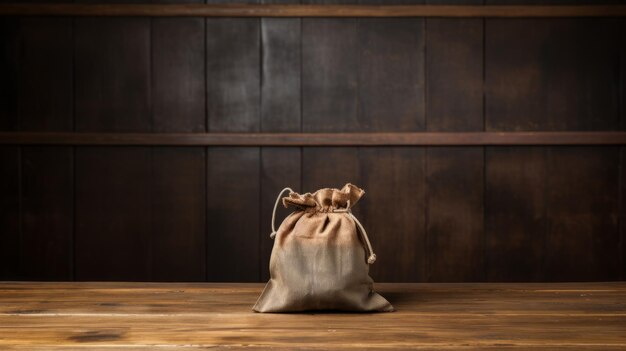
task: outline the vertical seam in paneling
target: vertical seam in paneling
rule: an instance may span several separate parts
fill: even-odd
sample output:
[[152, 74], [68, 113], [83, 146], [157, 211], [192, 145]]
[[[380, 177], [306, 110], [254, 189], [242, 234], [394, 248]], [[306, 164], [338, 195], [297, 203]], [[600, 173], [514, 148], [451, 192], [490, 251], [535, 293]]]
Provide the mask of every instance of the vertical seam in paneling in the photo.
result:
[[430, 279], [430, 252], [428, 252], [429, 236], [429, 206], [430, 208], [429, 199], [429, 186], [428, 163], [428, 155], [429, 147], [425, 146], [424, 149], [424, 157], [423, 161], [424, 173], [424, 204], [425, 202], [424, 211], [425, 216], [424, 219], [424, 246], [426, 251], [425, 255], [424, 266], [424, 275], [423, 279], [428, 282]]
[[[148, 226], [149, 239], [148, 252], [148, 279], [153, 281], [155, 280], [154, 263], [154, 218], [154, 202], [153, 189], [155, 189], [155, 175], [154, 152], [155, 146], [148, 146], [148, 152], [150, 172], [150, 182], [149, 180], [150, 191], [148, 192], [150, 207]], [[148, 92], [150, 120], [150, 129], [153, 133], [155, 129], [154, 106], [154, 100], [152, 95], [154, 80], [154, 53], [153, 18], [149, 18], [149, 27], [148, 25], [149, 37], [148, 43], [149, 47], [149, 79]]]
[[262, 231], [262, 202], [262, 186], [263, 188], [262, 180], [263, 148], [259, 146], [258, 159], [259, 159], [258, 166], [258, 184], [259, 182], [258, 191], [258, 205], [257, 209], [258, 215], [258, 233], [257, 231], [258, 243], [257, 247], [258, 255], [258, 267], [257, 265], [258, 276], [257, 281], [262, 281], [262, 266], [263, 262], [262, 257], [263, 250], [262, 243], [263, 238]]
[[23, 151], [24, 147], [20, 146], [17, 150], [18, 154], [18, 171], [18, 205], [18, 236], [17, 267], [14, 278], [15, 277], [17, 281], [23, 279], [22, 263], [23, 241], [23, 176]]
[[264, 57], [263, 59], [264, 51], [264, 47], [263, 24], [263, 18], [258, 18], [257, 20], [258, 34], [257, 38], [258, 48], [259, 57], [258, 58], [259, 69], [258, 76], [258, 87], [259, 91], [258, 98], [258, 111], [257, 116], [259, 123], [259, 131], [263, 132], [263, 83]]
[[[208, 202], [208, 188], [209, 156], [209, 148], [204, 146], [204, 181], [205, 185], [204, 194], [204, 216], [205, 220], [204, 233], [205, 243], [204, 241], [205, 261], [205, 265], [204, 269], [205, 281], [209, 281], [209, 243], [209, 228], [208, 211], [209, 207]], [[206, 56], [205, 59], [206, 62]]]
[[[76, 146], [71, 146], [72, 154], [72, 208], [72, 213], [71, 256], [71, 279], [76, 282], [76, 197], [77, 199], [76, 192]], [[72, 131], [76, 133], [76, 42], [75, 38], [76, 28], [76, 22], [75, 18], [70, 18], [71, 22], [72, 59], [71, 65], [72, 69], [71, 71], [72, 77], [72, 91], [71, 95], [72, 103]]]
[[[544, 182], [543, 186], [544, 190], [543, 197], [544, 226], [543, 245], [543, 254], [541, 260], [541, 276], [538, 278], [542, 281], [548, 281], [547, 274], [552, 272], [547, 272], [547, 255], [549, 255], [548, 246], [550, 229], [549, 210], [549, 194], [548, 194], [550, 187], [550, 173], [549, 169], [551, 154], [551, 147], [542, 148], [542, 160], [544, 176], [542, 178]], [[559, 281], [554, 279], [550, 273], [550, 281]]]
[[624, 198], [623, 193], [623, 151], [624, 147], [620, 145], [619, 149], [618, 172], [618, 214], [617, 218], [618, 220], [619, 242], [618, 253], [619, 251], [619, 261], [620, 279], [624, 280], [624, 238], [624, 230], [623, 225], [624, 225], [623, 202]]
[[[429, 238], [429, 187], [428, 164], [428, 159], [429, 147], [425, 146], [424, 151], [423, 165], [424, 173], [424, 204], [425, 202], [424, 211], [424, 246], [425, 250], [428, 250]], [[428, 115], [426, 106], [427, 102], [427, 37], [428, 33], [427, 28], [427, 22], [426, 18], [422, 18], [422, 26], [423, 34], [422, 47], [423, 55], [422, 68], [424, 87], [422, 95], [423, 99], [422, 100], [423, 104], [422, 111], [424, 118], [424, 130], [428, 131]], [[430, 253], [427, 251], [425, 255], [423, 275], [422, 279], [426, 281], [430, 281]]]
[[[483, 190], [482, 188], [483, 196], [483, 227], [482, 225], [483, 238], [482, 242], [483, 248], [483, 281], [487, 281], [489, 274], [487, 242], [487, 206], [486, 202], [487, 188], [487, 146], [482, 146], [483, 161]], [[485, 90], [486, 82], [486, 19], [482, 18], [482, 63], [481, 67], [482, 71], [482, 124], [482, 130], [486, 132], [486, 94]]]
[[[304, 119], [303, 110], [303, 103], [304, 99], [303, 90], [303, 43], [304, 39], [303, 30], [303, 18], [300, 18], [299, 21], [300, 30], [299, 51], [300, 62], [299, 63], [299, 73], [300, 77], [299, 81], [300, 85], [299, 90], [300, 88], [300, 100], [299, 104], [300, 110], [300, 132], [303, 132], [303, 123]], [[302, 177], [302, 172], [301, 175]]]
[[428, 40], [427, 38], [428, 32], [427, 28], [428, 20], [427, 18], [423, 18], [423, 68], [422, 66], [423, 74], [424, 85], [423, 94], [423, 105], [424, 127], [424, 131], [428, 131], [428, 121], [429, 117], [428, 112], [428, 59], [428, 50], [427, 48], [428, 44]]

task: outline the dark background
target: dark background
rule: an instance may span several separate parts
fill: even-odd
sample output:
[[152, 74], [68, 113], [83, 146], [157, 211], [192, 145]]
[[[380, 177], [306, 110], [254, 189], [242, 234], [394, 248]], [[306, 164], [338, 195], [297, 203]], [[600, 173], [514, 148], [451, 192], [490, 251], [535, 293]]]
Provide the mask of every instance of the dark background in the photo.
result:
[[[286, 185], [302, 192], [354, 183], [367, 191], [355, 210], [370, 235], [378, 260], [370, 269], [376, 281], [595, 281], [624, 279], [625, 154], [622, 146], [482, 147], [90, 147], [0, 146], [0, 280], [262, 281], [268, 278], [271, 212], [276, 193]], [[7, 131], [146, 132], [562, 131], [606, 131], [625, 129], [626, 23], [622, 18], [474, 19], [413, 18], [409, 19], [110, 18], [70, 18], [0, 17], [0, 130]]]

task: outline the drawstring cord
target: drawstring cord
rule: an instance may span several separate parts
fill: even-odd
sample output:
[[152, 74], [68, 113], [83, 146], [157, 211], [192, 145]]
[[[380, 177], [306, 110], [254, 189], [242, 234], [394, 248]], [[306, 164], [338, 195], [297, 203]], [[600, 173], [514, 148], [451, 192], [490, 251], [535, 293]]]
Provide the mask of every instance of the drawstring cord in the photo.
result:
[[376, 255], [374, 252], [365, 229], [358, 219], [352, 213], [350, 207], [350, 200], [348, 200], [347, 205], [345, 209], [336, 209], [332, 212], [339, 213], [347, 213], [354, 221], [362, 234], [368, 249], [369, 255], [367, 260], [368, 264], [373, 264], [376, 260]]
[[276, 212], [278, 205], [284, 192], [289, 191], [290, 195], [293, 191], [290, 187], [286, 187], [279, 193], [276, 199], [275, 204], [273, 210], [271, 223], [272, 229], [270, 236], [271, 239], [274, 239], [277, 233], [275, 226], [275, 222]]
[[[352, 214], [350, 207], [350, 200], [348, 200], [346, 208], [342, 209], [336, 209], [332, 211], [335, 213], [347, 213], [349, 217], [353, 219], [358, 228], [362, 234], [366, 244], [369, 254], [367, 261], [368, 264], [373, 264], [376, 260], [376, 255], [374, 252], [365, 229], [358, 219]], [[270, 238], [274, 239], [277, 233], [275, 226], [275, 222], [276, 212], [278, 205], [284, 192], [289, 191], [290, 195], [293, 191], [290, 187], [285, 187], [278, 195], [273, 209], [271, 225], [272, 227], [272, 231], [270, 235]]]

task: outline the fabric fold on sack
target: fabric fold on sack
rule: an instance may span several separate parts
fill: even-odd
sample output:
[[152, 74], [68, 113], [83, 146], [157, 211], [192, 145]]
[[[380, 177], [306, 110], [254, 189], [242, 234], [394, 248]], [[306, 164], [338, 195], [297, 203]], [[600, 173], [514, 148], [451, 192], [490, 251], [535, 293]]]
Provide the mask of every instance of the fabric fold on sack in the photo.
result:
[[282, 198], [282, 205], [295, 209], [273, 233], [275, 240], [270, 260], [270, 272], [271, 278], [253, 308], [256, 312], [293, 312], [319, 310], [333, 310], [362, 312], [393, 311], [393, 306], [373, 289], [373, 281], [369, 274], [369, 266], [376, 258], [364, 229], [351, 212], [351, 208], [361, 199], [365, 192], [357, 186], [348, 183], [341, 189], [325, 188], [312, 193], [299, 194], [286, 187], [290, 192], [288, 196]]

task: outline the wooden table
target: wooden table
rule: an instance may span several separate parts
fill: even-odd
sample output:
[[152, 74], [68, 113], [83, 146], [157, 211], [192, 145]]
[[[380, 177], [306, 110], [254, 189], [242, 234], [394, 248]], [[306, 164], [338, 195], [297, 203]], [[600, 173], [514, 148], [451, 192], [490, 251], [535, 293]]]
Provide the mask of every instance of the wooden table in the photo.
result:
[[66, 283], [0, 282], [0, 349], [47, 350], [100, 349], [104, 350], [191, 349], [218, 347], [233, 349], [249, 348], [302, 349], [431, 349], [435, 348], [458, 349], [526, 349], [531, 348], [584, 350], [626, 349], [626, 283], [510, 284], [376, 284], [377, 289], [393, 303], [398, 312], [377, 314], [314, 313], [298, 314], [261, 314], [252, 312], [251, 308], [262, 288], [262, 284], [158, 283]]

